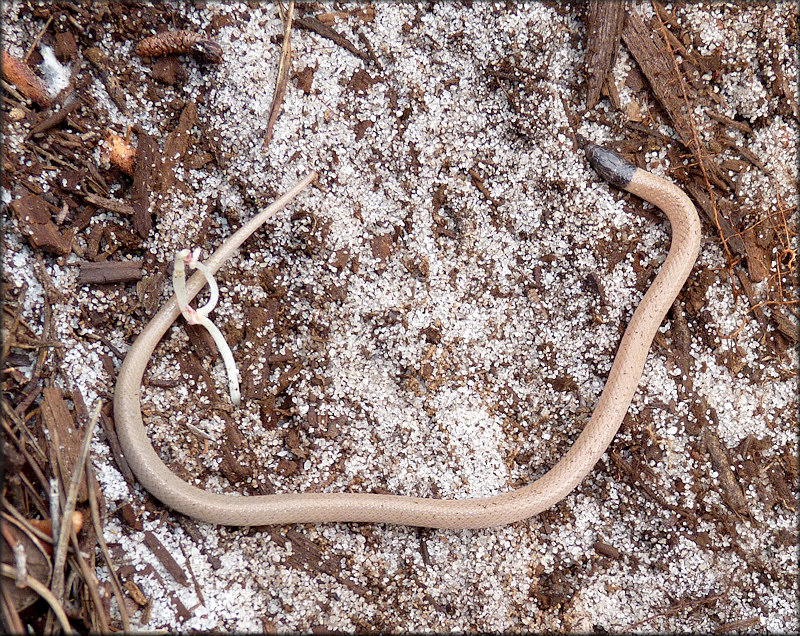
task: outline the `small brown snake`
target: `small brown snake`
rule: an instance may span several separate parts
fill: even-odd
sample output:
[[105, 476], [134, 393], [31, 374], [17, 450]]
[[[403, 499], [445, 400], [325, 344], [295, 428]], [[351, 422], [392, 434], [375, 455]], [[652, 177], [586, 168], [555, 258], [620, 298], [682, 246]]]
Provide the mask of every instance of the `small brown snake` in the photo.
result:
[[[151, 320], [132, 345], [119, 372], [115, 390], [114, 407], [117, 434], [127, 462], [144, 487], [166, 505], [186, 515], [210, 523], [237, 526], [300, 523], [341, 522], [367, 522], [456, 529], [491, 527], [526, 519], [554, 505], [574, 489], [590, 471], [608, 447], [621, 424], [638, 386], [653, 337], [694, 265], [700, 246], [700, 224], [695, 208], [682, 190], [665, 180], [632, 165], [613, 152], [590, 143], [584, 147], [590, 162], [605, 179], [659, 207], [667, 216], [672, 227], [672, 244], [662, 268], [639, 304], [623, 336], [605, 387], [588, 424], [563, 458], [542, 477], [527, 486], [493, 497], [446, 500], [378, 494], [340, 493], [308, 493], [249, 496], [210, 493], [184, 482], [165, 465], [150, 443], [141, 417], [140, 390], [144, 372], [155, 347], [180, 313], [174, 296]], [[213, 274], [257, 228], [278, 212], [317, 176], [313, 171], [264, 211], [258, 214], [223, 243], [205, 264]], [[191, 301], [206, 281], [199, 272], [187, 282], [187, 296]]]

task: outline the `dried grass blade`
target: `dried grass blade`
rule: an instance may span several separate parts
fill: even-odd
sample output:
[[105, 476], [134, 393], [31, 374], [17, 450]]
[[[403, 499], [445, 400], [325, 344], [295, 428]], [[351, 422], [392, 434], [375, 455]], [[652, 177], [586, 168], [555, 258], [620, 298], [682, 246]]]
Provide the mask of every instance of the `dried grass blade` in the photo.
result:
[[270, 113], [262, 149], [266, 149], [271, 141], [273, 134], [275, 124], [279, 115], [285, 94], [291, 68], [291, 30], [294, 17], [294, 0], [290, 0], [288, 9], [283, 17], [284, 35], [279, 64], [275, 90], [270, 110]]

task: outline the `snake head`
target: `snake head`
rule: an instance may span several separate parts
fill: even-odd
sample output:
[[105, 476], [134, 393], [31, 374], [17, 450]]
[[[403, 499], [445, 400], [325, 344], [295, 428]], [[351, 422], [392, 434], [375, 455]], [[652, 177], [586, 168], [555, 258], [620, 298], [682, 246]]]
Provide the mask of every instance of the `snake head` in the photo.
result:
[[587, 158], [597, 173], [607, 181], [620, 188], [625, 188], [630, 182], [637, 168], [637, 167], [625, 160], [620, 154], [591, 142], [586, 141], [584, 147]]

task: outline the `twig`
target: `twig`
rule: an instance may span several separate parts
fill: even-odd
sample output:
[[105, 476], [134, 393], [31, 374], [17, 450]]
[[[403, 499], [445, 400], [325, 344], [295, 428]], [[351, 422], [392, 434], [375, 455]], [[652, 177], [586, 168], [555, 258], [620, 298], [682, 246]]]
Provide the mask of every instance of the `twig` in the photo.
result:
[[[50, 606], [63, 631], [68, 634], [78, 633], [73, 630], [63, 609], [56, 598], [49, 589], [36, 579], [30, 576], [26, 576], [22, 582], [24, 586], [29, 588], [41, 596]], [[3, 576], [13, 579], [17, 579], [17, 574], [15, 568], [2, 562], [1, 572]]]
[[104, 538], [97, 500], [95, 491], [93, 487], [94, 482], [93, 467], [88, 456], [85, 465], [89, 505], [93, 523], [99, 544], [110, 574], [112, 589], [117, 601], [123, 626], [123, 630], [126, 634], [131, 632], [130, 620], [124, 601], [124, 597], [119, 579], [111, 558], [109, 550]]
[[0, 586], [0, 593], [2, 597], [3, 616], [6, 622], [6, 626], [10, 632], [21, 634], [25, 632], [25, 630], [15, 606], [13, 602], [8, 595], [8, 588], [5, 586]]
[[641, 625], [646, 623], [656, 618], [671, 616], [684, 609], [699, 607], [711, 604], [728, 595], [728, 586], [722, 593], [710, 594], [703, 598], [687, 600], [682, 600], [673, 604], [665, 610], [629, 625], [623, 629], [623, 633], [632, 631]]
[[372, 61], [368, 54], [356, 48], [350, 41], [330, 27], [326, 25], [317, 18], [312, 16], [296, 17], [294, 22], [297, 26], [316, 33], [321, 36], [331, 40], [340, 46], [363, 60], [368, 62]]
[[291, 30], [294, 17], [294, 0], [290, 0], [288, 9], [284, 12], [280, 3], [284, 32], [275, 90], [271, 106], [262, 150], [266, 150], [273, 136], [275, 124], [280, 113], [288, 82], [291, 66]]
[[[75, 559], [85, 583], [89, 590], [89, 594], [96, 609], [100, 624], [98, 631], [102, 633], [109, 633], [109, 626], [104, 607], [99, 594], [96, 575], [89, 567], [81, 551], [74, 525], [70, 522], [70, 540], [73, 546]], [[87, 464], [90, 463], [87, 456]]]
[[56, 477], [51, 477], [49, 481], [49, 508], [51, 523], [51, 528], [60, 528], [60, 495], [59, 482]]
[[24, 62], [27, 63], [28, 59], [46, 31], [51, 23], [55, 15], [51, 14], [43, 28], [39, 32], [31, 44], [23, 59]]
[[45, 484], [49, 482], [45, 476], [38, 462], [30, 454], [22, 441], [18, 439], [7, 420], [12, 420], [15, 426], [25, 433], [34, 449], [42, 460], [46, 462], [46, 457], [37, 442], [28, 429], [22, 422], [18, 414], [8, 404], [4, 399], [2, 402], [5, 417], [0, 418], [0, 422], [19, 451], [23, 455], [35, 474], [41, 484]]
[[[38, 541], [52, 544], [52, 537], [42, 530], [32, 525], [29, 519], [25, 518], [4, 496], [0, 495], [0, 499], [4, 507], [11, 513], [5, 512], [0, 513], [0, 516], [10, 523], [14, 520], [19, 524], [24, 527], [25, 531], [36, 537], [37, 542]], [[40, 543], [38, 547], [44, 551], [44, 545]]]
[[89, 193], [84, 195], [84, 199], [85, 201], [102, 209], [108, 210], [131, 217], [135, 212], [134, 208], [129, 204], [118, 200]]

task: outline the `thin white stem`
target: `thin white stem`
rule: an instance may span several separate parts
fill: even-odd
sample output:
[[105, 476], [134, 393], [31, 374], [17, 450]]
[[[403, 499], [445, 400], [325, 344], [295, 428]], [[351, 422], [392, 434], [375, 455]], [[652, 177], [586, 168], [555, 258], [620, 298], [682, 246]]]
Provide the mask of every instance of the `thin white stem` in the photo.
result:
[[[219, 297], [218, 287], [211, 270], [199, 261], [199, 248], [192, 252], [186, 248], [176, 253], [173, 274], [173, 286], [178, 306], [187, 323], [201, 325], [206, 328], [214, 340], [225, 365], [228, 377], [231, 400], [234, 405], [238, 406], [242, 400], [239, 388], [238, 373], [232, 352], [222, 333], [207, 316], [215, 307]], [[191, 307], [188, 303], [185, 280], [185, 268], [186, 264], [202, 273], [208, 283], [210, 292], [210, 299], [204, 306], [196, 310]]]
[[207, 280], [209, 287], [210, 297], [207, 303], [196, 311], [206, 317], [216, 306], [219, 296], [218, 286], [209, 269], [202, 263], [198, 261], [194, 261], [189, 265], [192, 267], [203, 273]]
[[186, 313], [188, 305], [188, 301], [185, 282], [185, 263], [190, 254], [188, 249], [177, 251], [175, 258], [173, 272], [173, 288], [175, 293], [178, 306], [185, 319], [188, 321], [189, 319]]
[[241, 403], [241, 399], [238, 380], [238, 373], [232, 353], [232, 352], [223, 335], [213, 322], [205, 316], [199, 315], [199, 323], [207, 329], [214, 340], [225, 365], [228, 377], [232, 403], [237, 406]]

